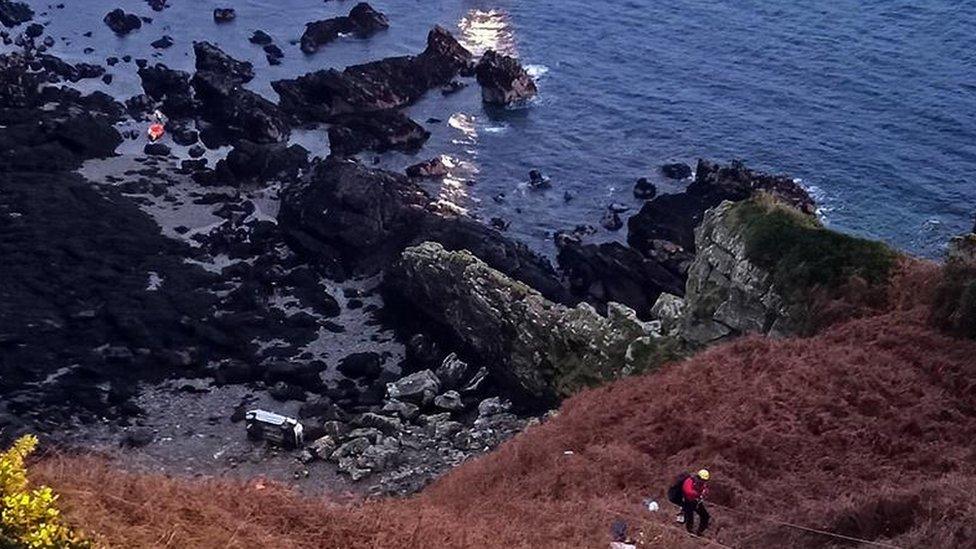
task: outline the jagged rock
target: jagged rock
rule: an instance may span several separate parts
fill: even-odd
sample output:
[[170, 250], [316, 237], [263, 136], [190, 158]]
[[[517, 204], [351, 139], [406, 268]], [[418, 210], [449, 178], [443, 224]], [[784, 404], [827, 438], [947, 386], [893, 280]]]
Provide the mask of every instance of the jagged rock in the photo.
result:
[[167, 7], [167, 0], [146, 0], [148, 5], [152, 10], [157, 12], [161, 11]]
[[487, 379], [488, 371], [486, 367], [480, 367], [476, 372], [460, 391], [465, 394], [477, 392], [482, 384]]
[[342, 72], [332, 69], [310, 73], [296, 79], [275, 81], [271, 84], [279, 95], [281, 109], [303, 121], [329, 122], [335, 115], [380, 111], [402, 107], [419, 99], [427, 90], [447, 83], [471, 62], [471, 54], [460, 45], [449, 32], [436, 26], [429, 34], [425, 51], [419, 55], [389, 58], [361, 65], [349, 66]]
[[134, 429], [127, 431], [119, 445], [125, 448], [140, 448], [152, 443], [155, 437], [151, 429], [145, 428], [135, 428]]
[[364, 439], [373, 444], [380, 442], [384, 438], [383, 434], [379, 429], [367, 427], [355, 428], [346, 435], [350, 439]]
[[545, 176], [538, 170], [533, 169], [529, 171], [529, 186], [534, 189], [546, 189], [551, 187], [552, 185], [550, 178]]
[[686, 179], [691, 177], [693, 172], [690, 166], [684, 163], [669, 163], [661, 166], [661, 173], [666, 177], [672, 179]]
[[[260, 144], [274, 143], [286, 140], [290, 131], [288, 123], [275, 104], [253, 92], [240, 87], [241, 74], [237, 73], [220, 73], [207, 70], [199, 70], [190, 81], [201, 104], [203, 117], [218, 125], [228, 134]], [[202, 138], [207, 134], [201, 133]]]
[[232, 8], [215, 8], [213, 12], [213, 18], [216, 23], [228, 23], [233, 21], [236, 17], [236, 11]]
[[449, 249], [468, 249], [492, 266], [536, 288], [544, 294], [558, 300], [565, 299], [565, 292], [549, 263], [522, 244], [509, 239], [497, 231], [465, 216], [438, 210], [434, 202], [418, 183], [398, 173], [369, 169], [351, 160], [330, 159], [313, 167], [308, 176], [284, 189], [278, 220], [286, 236], [295, 248], [336, 270], [333, 274], [343, 276], [349, 272], [375, 273], [391, 263], [402, 250], [411, 244], [429, 240], [439, 242]]
[[103, 22], [115, 33], [119, 35], [125, 35], [134, 30], [141, 28], [142, 22], [140, 18], [133, 14], [124, 12], [120, 7], [111, 11], [104, 17]]
[[456, 391], [451, 390], [434, 398], [434, 405], [441, 409], [451, 411], [459, 411], [464, 409], [464, 405], [461, 398], [460, 394]]
[[226, 76], [235, 85], [246, 83], [252, 80], [254, 76], [253, 65], [249, 62], [236, 60], [211, 43], [204, 41], [193, 43], [195, 59], [195, 67], [197, 71], [203, 71], [212, 72]]
[[349, 426], [341, 421], [332, 420], [324, 422], [321, 427], [322, 432], [331, 437], [337, 441], [346, 438], [347, 434], [350, 430]]
[[381, 411], [388, 413], [395, 413], [406, 420], [411, 420], [415, 418], [419, 412], [419, 407], [412, 404], [403, 402], [396, 399], [389, 399], [384, 404]]
[[694, 345], [703, 345], [744, 333], [760, 333], [774, 335], [792, 334], [798, 329], [797, 322], [780, 293], [774, 288], [771, 274], [753, 263], [747, 258], [745, 241], [737, 223], [732, 217], [735, 204], [727, 201], [707, 211], [701, 224], [695, 231], [697, 254], [688, 274], [684, 308], [686, 312], [679, 330], [681, 337]]
[[283, 402], [291, 400], [302, 401], [306, 400], [307, 397], [305, 392], [301, 387], [282, 381], [274, 384], [268, 391], [269, 395], [276, 400]]
[[23, 34], [29, 38], [36, 38], [42, 35], [44, 31], [44, 26], [38, 23], [33, 23], [28, 25]]
[[389, 397], [400, 400], [414, 403], [422, 405], [427, 405], [432, 401], [439, 391], [441, 386], [440, 381], [432, 371], [428, 370], [424, 370], [407, 376], [387, 385], [387, 392]]
[[0, 0], [0, 23], [9, 28], [19, 25], [32, 19], [34, 14], [33, 10], [25, 3], [8, 0]]
[[205, 148], [199, 145], [194, 145], [188, 149], [188, 154], [193, 158], [199, 158], [203, 156], [206, 152]]
[[694, 180], [683, 193], [662, 195], [644, 204], [639, 213], [629, 219], [628, 243], [646, 256], [660, 258], [661, 242], [670, 242], [680, 247], [684, 252], [693, 253], [695, 244], [694, 229], [700, 224], [705, 211], [726, 200], [739, 201], [747, 199], [759, 192], [769, 193], [804, 212], [813, 214], [815, 207], [814, 202], [801, 186], [788, 177], [767, 175], [749, 170], [740, 162], [734, 161], [728, 166], [721, 166], [699, 159]]
[[163, 143], [147, 143], [144, 147], [144, 154], [152, 156], [168, 156], [172, 153], [170, 147]]
[[484, 359], [495, 378], [539, 400], [552, 401], [587, 385], [599, 383], [648, 364], [626, 365], [625, 356], [630, 345], [639, 338], [650, 335], [649, 329], [641, 323], [619, 317], [603, 318], [588, 304], [570, 308], [550, 302], [537, 292], [491, 268], [467, 251], [448, 252], [440, 244], [428, 242], [404, 251], [399, 262], [387, 275], [385, 283], [389, 291], [417, 308]]
[[272, 180], [289, 180], [298, 176], [299, 172], [308, 166], [308, 151], [298, 144], [289, 146], [284, 143], [256, 143], [246, 140], [239, 140], [228, 154], [226, 160], [218, 161], [218, 172], [221, 166], [226, 166], [228, 172], [232, 177], [231, 183], [247, 181], [255, 181], [266, 182]]
[[601, 226], [610, 231], [617, 231], [623, 227], [623, 222], [618, 213], [608, 209], [601, 219]]
[[160, 38], [150, 44], [153, 48], [160, 49], [166, 49], [170, 47], [175, 43], [172, 37], [167, 35], [165, 35]]
[[521, 65], [517, 59], [489, 50], [484, 53], [475, 70], [478, 82], [482, 88], [482, 98], [485, 103], [505, 105], [529, 99], [536, 95], [537, 89], [534, 81]]
[[574, 295], [582, 298], [600, 310], [605, 310], [607, 302], [618, 302], [633, 308], [643, 319], [649, 316], [651, 307], [662, 291], [681, 295], [684, 291], [684, 281], [682, 276], [654, 260], [646, 258], [636, 251], [616, 242], [597, 244], [584, 244], [578, 239], [560, 232], [555, 239], [558, 249], [557, 260], [569, 283], [570, 290]]
[[685, 314], [686, 305], [685, 300], [678, 296], [670, 293], [661, 293], [651, 309], [651, 316], [661, 322], [663, 334], [675, 335], [679, 329]]
[[380, 152], [395, 150], [406, 152], [412, 152], [420, 149], [430, 136], [430, 132], [399, 111], [390, 110], [363, 114], [349, 114], [335, 117], [328, 131], [330, 154], [341, 157], [350, 156], [365, 150]]
[[317, 439], [310, 444], [308, 446], [309, 451], [317, 458], [325, 460], [329, 458], [338, 447], [336, 440], [331, 435], [326, 435]]
[[340, 361], [337, 370], [345, 376], [354, 379], [374, 379], [379, 376], [382, 371], [382, 367], [383, 359], [378, 353], [372, 352], [351, 353]]
[[266, 53], [266, 58], [271, 65], [276, 65], [280, 64], [281, 60], [284, 56], [284, 52], [277, 45], [273, 44], [268, 44], [263, 47], [263, 51]]
[[459, 359], [455, 353], [450, 353], [443, 361], [441, 365], [436, 369], [435, 373], [441, 381], [444, 388], [451, 389], [460, 389], [468, 379], [469, 365], [463, 361]]
[[417, 178], [437, 178], [446, 176], [449, 172], [447, 167], [439, 156], [410, 166], [406, 169], [407, 176]]
[[341, 413], [337, 405], [328, 396], [318, 396], [313, 399], [302, 404], [298, 413], [298, 417], [303, 419], [308, 418], [314, 418], [323, 419], [331, 421], [338, 419]]
[[642, 200], [648, 200], [653, 199], [657, 193], [657, 187], [647, 179], [642, 177], [637, 180], [633, 192], [635, 198]]
[[400, 451], [400, 443], [394, 438], [386, 438], [381, 442], [368, 447], [358, 456], [356, 464], [360, 468], [375, 472], [381, 472], [387, 470], [395, 464], [398, 455]]
[[478, 414], [479, 418], [483, 418], [495, 415], [506, 413], [510, 410], [511, 405], [508, 401], [503, 401], [498, 397], [490, 397], [481, 401], [478, 406]]
[[144, 90], [148, 96], [157, 101], [161, 101], [163, 112], [172, 117], [180, 117], [192, 114], [194, 107], [190, 85], [190, 75], [183, 71], [173, 70], [162, 64], [157, 64], [151, 67], [139, 68], [138, 73]]
[[264, 46], [273, 43], [273, 38], [267, 33], [261, 30], [256, 30], [248, 40], [253, 44]]
[[976, 231], [972, 233], [955, 237], [950, 240], [947, 251], [947, 263], [950, 263], [963, 266], [976, 267]]
[[306, 24], [306, 28], [300, 40], [300, 47], [302, 51], [308, 54], [314, 53], [322, 46], [337, 39], [340, 34], [352, 34], [360, 38], [365, 38], [379, 31], [389, 27], [389, 23], [385, 15], [372, 8], [368, 3], [362, 2], [353, 7], [348, 16], [343, 16]]
[[370, 412], [361, 415], [354, 420], [354, 424], [367, 428], [376, 429], [386, 436], [393, 436], [403, 430], [403, 424], [397, 419]]

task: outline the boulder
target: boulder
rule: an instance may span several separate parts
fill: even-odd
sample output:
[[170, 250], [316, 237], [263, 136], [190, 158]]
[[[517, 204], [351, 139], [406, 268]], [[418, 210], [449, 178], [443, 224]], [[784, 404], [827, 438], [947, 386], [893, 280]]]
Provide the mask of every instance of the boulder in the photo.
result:
[[38, 23], [32, 23], [25, 28], [24, 35], [27, 37], [32, 39], [38, 37], [42, 35], [44, 31], [44, 26]]
[[147, 95], [154, 100], [162, 102], [162, 111], [171, 117], [182, 117], [191, 115], [195, 109], [190, 85], [190, 76], [187, 72], [171, 69], [161, 63], [154, 66], [149, 66], [138, 69], [138, 74], [141, 80], [143, 88]]
[[418, 178], [438, 178], [446, 176], [449, 172], [447, 167], [440, 157], [436, 157], [429, 160], [412, 165], [407, 168], [405, 172], [409, 177]]
[[314, 53], [322, 46], [337, 39], [342, 34], [351, 34], [360, 38], [365, 38], [379, 31], [389, 27], [389, 23], [385, 15], [377, 11], [367, 3], [363, 2], [353, 7], [349, 15], [308, 23], [300, 41], [300, 47], [302, 51], [308, 54]]
[[213, 18], [215, 22], [219, 24], [232, 22], [236, 17], [236, 11], [232, 8], [215, 8], [213, 11]]
[[236, 60], [211, 43], [204, 41], [193, 43], [195, 58], [195, 67], [197, 71], [206, 71], [223, 75], [236, 85], [246, 83], [253, 79], [254, 75], [253, 65], [249, 62]]
[[471, 62], [471, 54], [460, 45], [449, 32], [436, 26], [428, 35], [426, 50], [419, 55], [388, 58], [365, 64], [351, 66], [342, 71], [331, 69], [310, 73], [295, 79], [274, 81], [271, 85], [279, 95], [281, 108], [302, 121], [328, 122], [336, 115], [380, 111], [403, 107], [419, 99], [427, 90], [447, 83]]
[[163, 143], [147, 143], [144, 147], [144, 154], [151, 156], [168, 156], [171, 154], [171, 150], [169, 146]]
[[411, 420], [415, 418], [419, 412], [419, 407], [413, 404], [408, 403], [395, 399], [389, 399], [384, 404], [381, 411], [387, 413], [394, 413], [406, 420]]
[[530, 99], [537, 94], [537, 89], [534, 81], [521, 65], [517, 59], [488, 50], [484, 54], [478, 63], [475, 72], [478, 82], [482, 88], [482, 97], [484, 102], [489, 104], [506, 105]]
[[450, 390], [434, 398], [434, 405], [438, 408], [450, 411], [460, 411], [464, 409], [464, 405], [461, 398], [460, 394], [456, 391]]
[[270, 35], [265, 32], [261, 30], [256, 30], [248, 40], [253, 44], [264, 46], [268, 45], [273, 43], [273, 39]]
[[633, 192], [635, 198], [642, 200], [649, 200], [654, 198], [657, 194], [657, 187], [647, 179], [642, 177], [636, 181]]
[[661, 166], [661, 173], [666, 177], [672, 179], [686, 179], [691, 177], [693, 172], [690, 166], [684, 163], [669, 163]]
[[436, 369], [435, 373], [442, 382], [444, 388], [451, 389], [460, 389], [468, 379], [470, 368], [467, 363], [459, 359], [455, 353], [450, 353], [443, 361], [441, 365]]
[[289, 124], [275, 104], [255, 93], [240, 86], [239, 75], [231, 75], [208, 71], [198, 71], [192, 78], [191, 83], [201, 104], [201, 112], [204, 118], [217, 125], [228, 135], [260, 144], [276, 143], [286, 140], [290, 131]]
[[504, 401], [499, 397], [490, 397], [481, 401], [478, 406], [478, 414], [479, 418], [484, 418], [509, 412], [511, 407], [511, 403]]
[[378, 377], [382, 371], [383, 359], [378, 353], [372, 352], [361, 352], [351, 354], [343, 358], [339, 363], [337, 369], [340, 373], [349, 378], [356, 379], [374, 379]]
[[134, 30], [141, 28], [142, 22], [139, 17], [131, 13], [127, 13], [120, 8], [116, 8], [104, 16], [103, 21], [112, 31], [118, 35], [125, 35]]
[[312, 455], [320, 459], [327, 460], [338, 447], [336, 440], [332, 436], [326, 435], [317, 439], [307, 446]]
[[557, 261], [563, 272], [572, 294], [586, 301], [601, 311], [605, 311], [609, 302], [622, 303], [635, 310], [641, 318], [649, 318], [651, 308], [662, 292], [684, 295], [684, 279], [681, 273], [669, 269], [663, 264], [617, 242], [597, 244], [584, 244], [578, 239], [560, 232], [555, 239], [558, 248]]
[[149, 44], [154, 48], [159, 49], [166, 49], [170, 47], [175, 43], [172, 37], [167, 35], [165, 35]]
[[228, 174], [232, 175], [233, 179], [227, 183], [236, 183], [250, 181], [267, 182], [271, 180], [290, 180], [297, 177], [300, 172], [308, 167], [308, 151], [298, 144], [289, 146], [284, 143], [256, 143], [243, 139], [236, 143], [225, 159], [218, 162], [218, 172], [225, 165]]
[[605, 381], [653, 365], [644, 352], [638, 364], [627, 359], [632, 342], [651, 335], [649, 327], [633, 318], [617, 313], [602, 317], [592, 307], [584, 304], [571, 308], [551, 302], [529, 287], [492, 268], [467, 251], [448, 252], [439, 243], [427, 242], [404, 251], [399, 262], [388, 273], [384, 282], [389, 292], [408, 302], [442, 328], [460, 344], [470, 349], [485, 361], [495, 379], [528, 396], [535, 405], [550, 403], [583, 387]]
[[32, 19], [34, 14], [33, 10], [25, 3], [9, 0], [0, 0], [0, 23], [9, 28], [19, 25]]
[[389, 110], [364, 114], [349, 114], [336, 117], [328, 130], [330, 154], [340, 157], [351, 156], [365, 150], [380, 152], [395, 150], [406, 152], [414, 152], [420, 149], [430, 136], [428, 131], [411, 119], [398, 111]]
[[423, 370], [409, 375], [387, 385], [387, 392], [389, 397], [395, 399], [421, 405], [422, 406], [429, 404], [438, 393], [441, 386], [440, 381], [432, 371], [428, 370]]

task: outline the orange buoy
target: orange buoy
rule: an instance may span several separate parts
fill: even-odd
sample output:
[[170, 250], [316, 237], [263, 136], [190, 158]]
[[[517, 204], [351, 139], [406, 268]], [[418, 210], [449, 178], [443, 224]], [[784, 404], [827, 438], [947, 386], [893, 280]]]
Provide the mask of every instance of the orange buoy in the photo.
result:
[[154, 123], [149, 126], [147, 133], [150, 141], [154, 142], [158, 140], [163, 136], [165, 132], [164, 125], [160, 123]]

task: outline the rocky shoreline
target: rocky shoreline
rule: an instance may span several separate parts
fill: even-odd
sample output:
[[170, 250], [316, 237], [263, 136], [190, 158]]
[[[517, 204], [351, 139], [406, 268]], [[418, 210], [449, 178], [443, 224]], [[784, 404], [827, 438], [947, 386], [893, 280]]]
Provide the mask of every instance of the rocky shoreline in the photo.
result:
[[[103, 93], [82, 94], [63, 84], [104, 74], [94, 65], [66, 63], [45, 53], [41, 31], [24, 29], [26, 11], [5, 0], [0, 11], [21, 51], [0, 56], [0, 246], [2, 287], [0, 291], [0, 440], [30, 429], [77, 448], [125, 447], [123, 455], [157, 456], [171, 473], [189, 456], [196, 458], [193, 473], [224, 474], [235, 467], [250, 475], [287, 464], [300, 482], [321, 483], [320, 464], [327, 461], [365, 492], [407, 494], [470, 456], [485, 452], [540, 418], [559, 400], [584, 387], [658, 366], [706, 344], [745, 333], [795, 334], [794, 312], [776, 292], [773, 269], [750, 258], [740, 236], [721, 223], [734, 204], [769, 198], [812, 220], [815, 204], [792, 178], [757, 173], [738, 163], [664, 166], [666, 176], [690, 181], [685, 192], [659, 195], [645, 178], [633, 190], [645, 205], [626, 221], [628, 243], [588, 243], [585, 227], [556, 234], [557, 264], [503, 233], [504, 223], [487, 224], [430, 196], [419, 180], [445, 174], [438, 161], [417, 164], [404, 174], [373, 168], [361, 154], [422, 148], [426, 130], [401, 110], [434, 89], [448, 93], [474, 79], [486, 104], [525, 102], [539, 91], [518, 60], [489, 51], [477, 60], [446, 29], [433, 28], [423, 52], [274, 82], [277, 104], [245, 88], [256, 69], [207, 42], [194, 43], [194, 74], [141, 62], [138, 72], [145, 93], [121, 102]], [[240, 423], [245, 409], [259, 404], [292, 414], [305, 423], [308, 446], [289, 453], [255, 454]], [[310, 54], [349, 31], [364, 40], [390, 23], [382, 14], [362, 3], [342, 18], [309, 23], [300, 48]], [[145, 139], [137, 128], [158, 108], [168, 116], [166, 140], [145, 145], [142, 155], [114, 156], [120, 143]], [[288, 142], [292, 132], [310, 125], [328, 127], [328, 155]], [[105, 23], [116, 34], [128, 26], [126, 14], [111, 12]], [[180, 409], [209, 408], [211, 412], [180, 420]], [[613, 226], [623, 227], [622, 210], [611, 208]], [[254, 35], [255, 44], [270, 44], [270, 36]]]

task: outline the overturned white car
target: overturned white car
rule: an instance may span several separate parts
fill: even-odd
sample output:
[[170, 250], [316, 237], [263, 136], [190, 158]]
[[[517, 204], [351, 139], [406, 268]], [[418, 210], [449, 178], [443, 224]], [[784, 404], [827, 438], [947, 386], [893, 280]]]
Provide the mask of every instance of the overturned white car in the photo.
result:
[[245, 415], [247, 436], [253, 440], [265, 440], [286, 448], [299, 448], [304, 444], [303, 427], [301, 423], [295, 419], [271, 412], [259, 409], [248, 411]]

